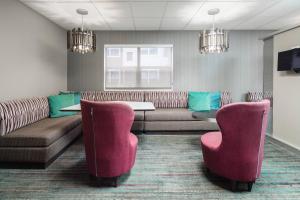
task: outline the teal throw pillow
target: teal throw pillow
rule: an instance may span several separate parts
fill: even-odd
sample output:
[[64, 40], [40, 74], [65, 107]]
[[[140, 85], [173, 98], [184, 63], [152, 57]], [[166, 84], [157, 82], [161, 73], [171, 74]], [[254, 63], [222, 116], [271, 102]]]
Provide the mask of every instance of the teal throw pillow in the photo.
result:
[[80, 104], [81, 96], [80, 92], [70, 91], [61, 91], [60, 90], [59, 95], [69, 94], [73, 94], [74, 96], [74, 104]]
[[210, 94], [209, 92], [189, 92], [188, 95], [188, 102], [189, 110], [194, 111], [210, 111], [211, 109], [211, 104], [210, 106], [211, 101]]
[[210, 105], [211, 110], [218, 110], [220, 107], [221, 93], [219, 92], [211, 92], [210, 95], [210, 100], [211, 98]]
[[75, 112], [70, 112], [60, 111], [62, 108], [74, 105], [74, 95], [72, 94], [66, 94], [62, 95], [58, 95], [50, 96], [48, 97], [50, 112], [50, 117], [52, 118], [56, 118], [66, 116], [74, 115], [77, 113]]

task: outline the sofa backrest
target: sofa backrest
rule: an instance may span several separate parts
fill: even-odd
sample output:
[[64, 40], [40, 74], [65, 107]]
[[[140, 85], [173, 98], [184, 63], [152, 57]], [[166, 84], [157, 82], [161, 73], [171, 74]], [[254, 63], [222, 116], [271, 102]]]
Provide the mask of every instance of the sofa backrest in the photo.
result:
[[225, 105], [232, 103], [231, 93], [227, 91], [223, 91], [222, 93], [221, 91], [221, 95], [220, 106], [223, 107]]
[[[127, 101], [152, 102], [156, 108], [188, 108], [188, 91], [144, 91], [146, 92], [140, 91], [86, 91], [81, 93], [81, 98], [85, 100], [96, 101]], [[231, 96], [229, 92], [225, 91], [221, 93], [221, 107], [232, 102]]]
[[47, 97], [35, 97], [31, 98], [16, 100], [12, 100], [4, 102], [0, 102], [0, 135], [2, 136], [22, 127], [48, 117], [49, 115], [49, 106]]
[[81, 99], [92, 101], [94, 101], [95, 97], [95, 91], [84, 91], [82, 92], [81, 93]]
[[248, 92], [246, 96], [246, 101], [249, 102], [258, 102], [263, 100], [264, 98], [264, 93], [262, 92]]
[[156, 108], [187, 108], [188, 104], [188, 92], [186, 91], [149, 91], [145, 92], [145, 101], [148, 102], [152, 102]]
[[259, 102], [265, 99], [268, 99], [270, 102], [272, 108], [273, 104], [273, 95], [272, 91], [258, 92], [249, 91], [246, 96], [246, 101], [249, 102]]
[[97, 101], [134, 101], [143, 102], [144, 100], [144, 92], [140, 91], [96, 91], [95, 94], [94, 100]]
[[[188, 92], [186, 91], [148, 91], [150, 92], [145, 92], [145, 101], [153, 102], [154, 106], [157, 108], [187, 108], [188, 106]], [[232, 103], [231, 94], [227, 91], [222, 91], [221, 94], [220, 107], [224, 106], [224, 105]]]

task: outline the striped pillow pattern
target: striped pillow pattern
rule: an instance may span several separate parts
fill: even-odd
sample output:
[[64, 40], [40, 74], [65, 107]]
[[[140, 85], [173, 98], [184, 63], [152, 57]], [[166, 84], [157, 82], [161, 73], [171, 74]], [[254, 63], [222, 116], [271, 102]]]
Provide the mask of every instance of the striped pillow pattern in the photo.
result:
[[264, 96], [263, 92], [248, 92], [247, 95], [247, 100], [245, 101], [250, 102], [255, 102], [262, 101], [264, 97]]
[[224, 92], [221, 92], [221, 107], [228, 104], [232, 103], [232, 100], [230, 92], [226, 91], [222, 91]]
[[266, 99], [270, 100], [270, 106], [273, 107], [273, 92], [271, 91], [265, 91], [264, 94], [264, 99]]
[[13, 100], [5, 102], [0, 102], [0, 135], [2, 136], [11, 132], [17, 129], [25, 126], [32, 123], [48, 117], [49, 115], [49, 108], [48, 101], [47, 97], [33, 97], [35, 98], [30, 98], [17, 100]]
[[246, 101], [249, 102], [256, 102], [264, 100], [262, 99], [266, 99], [270, 100], [271, 108], [273, 104], [273, 93], [270, 91], [266, 91], [264, 92], [248, 92], [247, 94]]
[[96, 91], [95, 94], [95, 101], [134, 101], [143, 102], [144, 100], [144, 92], [138, 91]]
[[145, 101], [148, 102], [152, 102], [156, 108], [187, 108], [188, 102], [188, 92], [184, 91], [148, 91], [150, 92], [145, 92]]
[[95, 91], [83, 91], [85, 92], [81, 92], [81, 99], [92, 101], [94, 101], [95, 97]]

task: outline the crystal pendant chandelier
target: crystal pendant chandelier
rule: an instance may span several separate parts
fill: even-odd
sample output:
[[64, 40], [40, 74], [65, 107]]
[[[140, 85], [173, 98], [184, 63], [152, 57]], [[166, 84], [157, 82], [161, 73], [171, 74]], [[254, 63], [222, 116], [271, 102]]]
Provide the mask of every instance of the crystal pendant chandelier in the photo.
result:
[[212, 15], [213, 17], [213, 26], [211, 30], [204, 30], [200, 32], [199, 39], [199, 49], [201, 54], [212, 53], [219, 53], [227, 51], [229, 47], [229, 43], [228, 32], [225, 31], [221, 29], [215, 28], [215, 15], [219, 13], [221, 11], [217, 8], [208, 11], [208, 15]]
[[70, 49], [71, 52], [74, 52], [83, 54], [93, 52], [97, 51], [96, 50], [96, 36], [94, 32], [90, 30], [84, 30], [83, 27], [83, 16], [88, 14], [88, 11], [84, 9], [77, 9], [76, 12], [82, 16], [82, 21], [81, 28], [75, 28], [70, 31], [67, 32], [67, 48]]

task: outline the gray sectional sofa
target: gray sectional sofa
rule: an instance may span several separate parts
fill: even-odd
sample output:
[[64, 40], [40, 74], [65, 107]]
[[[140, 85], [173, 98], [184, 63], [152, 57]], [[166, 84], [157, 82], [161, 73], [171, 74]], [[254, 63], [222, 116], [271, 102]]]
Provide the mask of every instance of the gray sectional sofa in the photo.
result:
[[[23, 167], [45, 168], [50, 164], [82, 133], [81, 114], [59, 118], [49, 118], [49, 108], [47, 96], [40, 98], [34, 98], [10, 101], [0, 103], [0, 167], [12, 167], [16, 168]], [[154, 111], [135, 111], [135, 119], [132, 128], [132, 132], [142, 132], [146, 133], [150, 132], [181, 131], [195, 131], [218, 130], [218, 125], [214, 122], [204, 121], [196, 117], [192, 112], [188, 110], [188, 93], [184, 91], [175, 92], [149, 91], [143, 92], [139, 91], [121, 92], [86, 91], [81, 93], [81, 98], [92, 101], [143, 101], [152, 102], [157, 109]], [[221, 105], [232, 102], [228, 92], [223, 92], [221, 96]]]
[[47, 97], [42, 97], [40, 98], [34, 98], [10, 101], [0, 103], [0, 167], [9, 168], [45, 168], [55, 160], [64, 150], [73, 141], [82, 133], [81, 115], [77, 115], [58, 118], [49, 118], [49, 107]]

